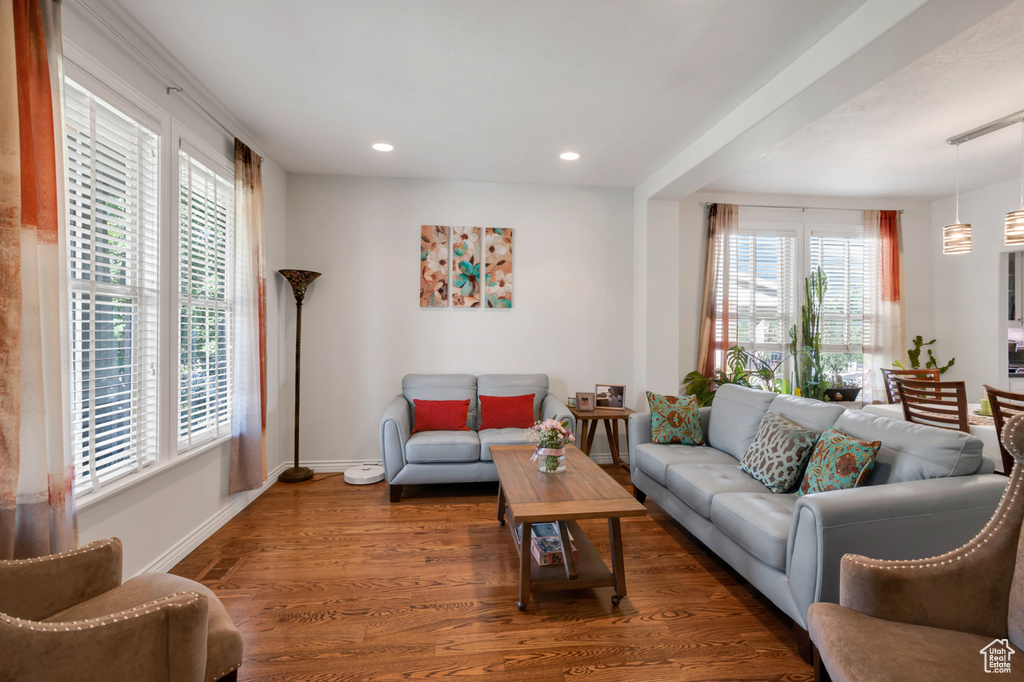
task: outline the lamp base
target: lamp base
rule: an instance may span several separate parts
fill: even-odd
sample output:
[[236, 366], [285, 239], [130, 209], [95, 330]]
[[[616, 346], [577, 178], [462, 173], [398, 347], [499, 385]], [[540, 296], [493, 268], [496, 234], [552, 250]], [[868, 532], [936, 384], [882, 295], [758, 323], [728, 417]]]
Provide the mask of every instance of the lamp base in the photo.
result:
[[309, 467], [292, 467], [285, 470], [278, 476], [278, 482], [293, 483], [306, 481], [312, 478], [314, 473]]

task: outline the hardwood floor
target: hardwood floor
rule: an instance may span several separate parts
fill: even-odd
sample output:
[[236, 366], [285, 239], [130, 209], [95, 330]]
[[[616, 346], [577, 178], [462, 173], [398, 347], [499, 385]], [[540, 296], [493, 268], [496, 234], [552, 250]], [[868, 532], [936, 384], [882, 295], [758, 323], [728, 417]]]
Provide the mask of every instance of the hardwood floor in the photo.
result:
[[[238, 680], [362, 680], [452, 677], [487, 680], [644, 680], [812, 680], [812, 668], [801, 660], [788, 620], [702, 550], [652, 502], [646, 503], [651, 516], [622, 519], [628, 594], [617, 608], [610, 603], [613, 588], [534, 595], [526, 612], [517, 611], [517, 556], [507, 528], [500, 527], [495, 519], [496, 484], [406, 487], [400, 504], [390, 504], [387, 484], [350, 486], [337, 474], [317, 474], [311, 482], [276, 484], [176, 566], [171, 572], [203, 582], [219, 595], [244, 637], [245, 659]], [[580, 522], [600, 552], [608, 558], [607, 522]], [[628, 485], [625, 469], [607, 469], [621, 484]]]

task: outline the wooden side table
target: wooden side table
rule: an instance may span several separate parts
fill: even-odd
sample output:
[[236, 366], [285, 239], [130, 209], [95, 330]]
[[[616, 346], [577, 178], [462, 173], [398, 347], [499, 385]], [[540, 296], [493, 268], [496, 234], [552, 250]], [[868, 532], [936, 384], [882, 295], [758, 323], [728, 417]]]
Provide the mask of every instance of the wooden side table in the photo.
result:
[[[578, 447], [589, 457], [594, 438], [597, 431], [597, 421], [603, 421], [606, 434], [614, 463], [620, 466], [626, 466], [621, 461], [618, 445], [619, 429], [619, 421], [625, 422], [634, 411], [628, 408], [612, 408], [598, 407], [591, 411], [581, 411], [574, 407], [568, 407], [579, 424]], [[627, 451], [628, 449], [628, 428], [627, 430]]]

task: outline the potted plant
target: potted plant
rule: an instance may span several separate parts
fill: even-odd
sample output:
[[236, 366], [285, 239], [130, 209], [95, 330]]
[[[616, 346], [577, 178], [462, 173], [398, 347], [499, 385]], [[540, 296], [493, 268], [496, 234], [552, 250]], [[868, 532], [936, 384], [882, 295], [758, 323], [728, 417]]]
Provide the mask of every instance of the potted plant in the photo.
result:
[[[930, 346], [936, 343], [936, 338], [924, 343], [922, 335], [918, 335], [913, 340], [914, 348], [908, 349], [907, 354], [909, 361], [907, 367], [897, 361], [892, 364], [899, 369], [917, 369], [922, 368], [920, 356], [925, 346]], [[955, 358], [951, 358], [949, 362], [940, 366], [932, 351], [929, 347], [927, 350], [927, 359], [923, 368], [934, 369], [938, 369], [939, 373], [943, 374], [955, 364]]]
[[796, 324], [790, 329], [791, 340], [790, 349], [795, 359], [794, 367], [795, 385], [801, 396], [820, 400], [824, 399], [827, 387], [827, 379], [821, 351], [822, 329], [822, 313], [825, 293], [827, 289], [827, 278], [823, 269], [819, 268], [805, 279], [805, 301], [801, 309], [801, 323], [799, 335]]
[[830, 372], [825, 398], [829, 401], [855, 401], [862, 388], [855, 381], [846, 381], [842, 376], [842, 371], [848, 367], [852, 358], [849, 354], [841, 353], [830, 354], [826, 364]]
[[562, 420], [549, 419], [538, 421], [527, 430], [527, 437], [529, 441], [539, 443], [531, 459], [538, 462], [538, 470], [545, 473], [560, 473], [565, 471], [565, 445], [575, 442], [575, 436], [569, 429], [569, 419]]

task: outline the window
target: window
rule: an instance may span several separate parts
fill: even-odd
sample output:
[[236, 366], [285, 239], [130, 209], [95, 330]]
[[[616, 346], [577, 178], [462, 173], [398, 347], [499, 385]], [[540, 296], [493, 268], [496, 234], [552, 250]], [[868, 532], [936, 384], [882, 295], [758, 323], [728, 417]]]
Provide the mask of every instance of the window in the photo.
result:
[[789, 329], [793, 323], [796, 235], [792, 232], [772, 232], [748, 225], [746, 230], [732, 240], [730, 262], [735, 265], [730, 270], [730, 283], [728, 288], [731, 301], [729, 338], [731, 345], [741, 345], [748, 350], [778, 350], [789, 343]]
[[181, 451], [199, 442], [229, 433], [231, 425], [231, 362], [234, 238], [234, 179], [218, 173], [182, 149], [179, 154], [178, 318], [179, 322], [178, 361], [178, 444]]
[[158, 428], [158, 199], [159, 136], [151, 127], [119, 110], [69, 78], [65, 80], [65, 109], [68, 161], [66, 194], [71, 364], [72, 441], [77, 494], [88, 492], [153, 462], [157, 456]]

